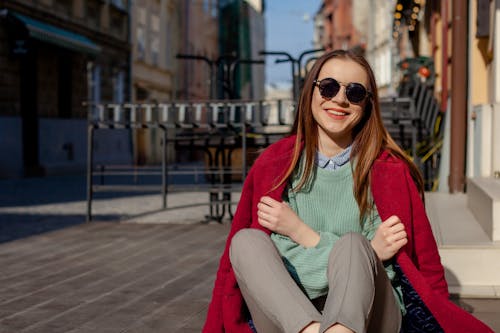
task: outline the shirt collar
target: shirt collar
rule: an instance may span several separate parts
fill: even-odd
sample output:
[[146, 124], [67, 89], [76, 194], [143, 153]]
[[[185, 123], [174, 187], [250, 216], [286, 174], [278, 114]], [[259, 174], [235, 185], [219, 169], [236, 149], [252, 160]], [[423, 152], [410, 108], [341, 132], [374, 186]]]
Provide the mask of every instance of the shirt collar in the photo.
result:
[[316, 163], [318, 167], [323, 168], [331, 168], [335, 169], [342, 166], [348, 162], [350, 158], [350, 154], [352, 149], [352, 145], [350, 145], [344, 150], [331, 158], [329, 158], [324, 155], [319, 151], [317, 151], [316, 156]]

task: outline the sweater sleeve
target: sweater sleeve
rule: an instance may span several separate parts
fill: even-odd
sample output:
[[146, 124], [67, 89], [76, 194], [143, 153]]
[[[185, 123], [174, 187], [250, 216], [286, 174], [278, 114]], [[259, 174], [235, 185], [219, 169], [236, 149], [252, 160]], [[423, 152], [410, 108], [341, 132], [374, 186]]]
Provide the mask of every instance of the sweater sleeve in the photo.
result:
[[284, 261], [286, 268], [294, 279], [304, 290], [311, 300], [327, 293], [328, 289], [328, 283], [326, 271], [328, 266], [328, 261], [331, 250], [335, 243], [340, 237], [334, 233], [328, 232], [320, 232], [320, 241], [315, 247], [307, 248], [295, 242], [286, 236], [274, 233], [271, 237]]
[[[279, 252], [289, 273], [311, 300], [327, 293], [328, 289], [328, 284], [326, 271], [328, 264], [329, 255], [336, 241], [340, 238], [337, 234], [331, 232], [319, 231], [320, 239], [318, 243], [315, 247], [307, 248], [297, 243], [287, 236], [275, 233], [271, 234], [271, 238]], [[283, 199], [297, 214], [297, 208], [296, 195], [290, 188], [290, 183], [283, 193]]]

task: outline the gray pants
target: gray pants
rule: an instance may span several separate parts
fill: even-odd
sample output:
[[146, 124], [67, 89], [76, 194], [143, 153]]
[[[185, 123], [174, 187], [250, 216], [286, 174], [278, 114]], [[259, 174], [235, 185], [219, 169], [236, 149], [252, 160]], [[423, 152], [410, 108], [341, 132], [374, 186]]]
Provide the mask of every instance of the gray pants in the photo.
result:
[[401, 321], [401, 312], [393, 293], [392, 287], [383, 266], [367, 239], [356, 233], [349, 233], [337, 241], [330, 254], [327, 272], [329, 284], [329, 290], [322, 313], [318, 310], [297, 285], [284, 266], [282, 259], [270, 237], [261, 231], [253, 229], [243, 229], [236, 233], [231, 242], [230, 251], [230, 259], [241, 291], [252, 317], [255, 326], [259, 333], [272, 333], [276, 332], [297, 333], [313, 321], [321, 323], [321, 333], [337, 322], [358, 333], [371, 332], [397, 333], [400, 329]]

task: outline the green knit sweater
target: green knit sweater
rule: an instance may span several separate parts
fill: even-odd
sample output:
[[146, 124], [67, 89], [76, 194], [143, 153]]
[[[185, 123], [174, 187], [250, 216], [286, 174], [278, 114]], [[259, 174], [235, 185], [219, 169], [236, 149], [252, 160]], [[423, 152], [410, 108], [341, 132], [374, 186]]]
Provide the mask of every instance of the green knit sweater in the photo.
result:
[[[284, 199], [303, 221], [320, 234], [320, 242], [314, 248], [306, 248], [294, 242], [288, 237], [274, 233], [270, 236], [279, 251], [290, 274], [311, 300], [328, 293], [327, 269], [329, 254], [336, 241], [343, 235], [349, 232], [355, 232], [360, 233], [370, 240], [374, 237], [375, 232], [381, 221], [376, 209], [360, 223], [358, 206], [353, 193], [353, 178], [350, 162], [335, 170], [331, 170], [315, 167], [312, 179], [298, 192], [292, 191], [290, 185], [285, 192]], [[395, 295], [403, 311], [401, 288], [395, 279], [395, 274], [391, 263], [385, 263], [386, 271], [393, 284]], [[292, 186], [298, 185], [298, 177], [293, 177]], [[301, 164], [296, 174], [301, 174]]]

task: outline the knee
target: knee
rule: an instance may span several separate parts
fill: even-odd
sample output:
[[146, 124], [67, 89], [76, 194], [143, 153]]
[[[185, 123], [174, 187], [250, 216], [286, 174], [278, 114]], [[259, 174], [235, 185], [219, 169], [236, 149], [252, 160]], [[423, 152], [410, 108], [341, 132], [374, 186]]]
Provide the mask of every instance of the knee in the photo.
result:
[[365, 247], [368, 245], [370, 245], [368, 239], [361, 234], [356, 232], [349, 232], [342, 236], [337, 243], [352, 246], [358, 246]]
[[262, 248], [262, 243], [270, 238], [263, 232], [259, 230], [255, 229], [242, 229], [235, 234], [232, 238], [229, 250], [229, 254], [230, 260], [232, 265], [237, 265], [243, 258], [247, 258], [252, 255], [255, 249]]
[[330, 264], [334, 257], [339, 256], [345, 257], [347, 255], [351, 256], [356, 253], [371, 253], [373, 250], [370, 243], [366, 237], [359, 233], [355, 232], [349, 232], [342, 236], [335, 244], [330, 253], [329, 260]]

